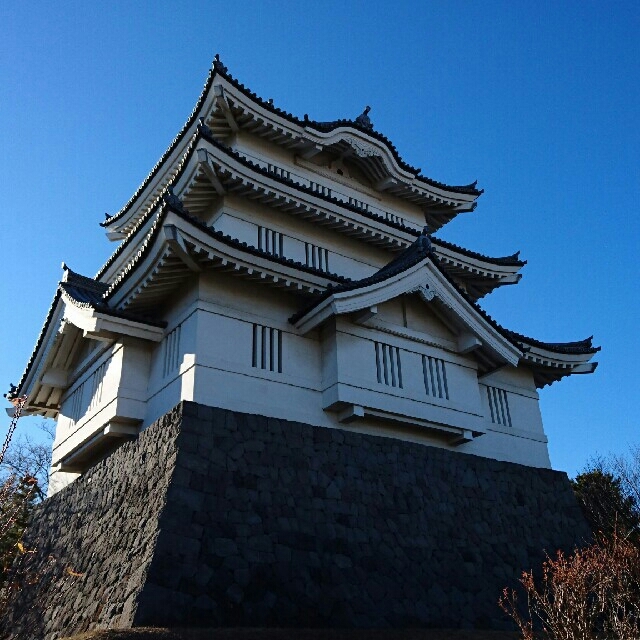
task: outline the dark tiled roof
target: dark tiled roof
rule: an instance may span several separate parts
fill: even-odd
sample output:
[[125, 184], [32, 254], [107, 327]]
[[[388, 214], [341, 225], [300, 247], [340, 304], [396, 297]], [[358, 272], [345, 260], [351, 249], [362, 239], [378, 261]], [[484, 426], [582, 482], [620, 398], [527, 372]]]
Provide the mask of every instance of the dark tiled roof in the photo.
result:
[[24, 371], [17, 385], [11, 385], [9, 392], [5, 396], [10, 400], [15, 398], [21, 395], [22, 388], [27, 376], [33, 365], [36, 357], [42, 345], [50, 324], [52, 320], [59, 300], [61, 296], [61, 289], [58, 287], [55, 294], [46, 316], [45, 321], [39, 335], [35, 346], [28, 361]]
[[111, 225], [126, 214], [159, 170], [167, 158], [176, 148], [196, 119], [198, 113], [203, 105], [215, 77], [219, 75], [245, 95], [267, 110], [288, 120], [293, 123], [303, 127], [310, 127], [325, 133], [332, 131], [340, 127], [350, 127], [378, 140], [388, 147], [399, 166], [406, 171], [413, 174], [417, 180], [431, 186], [448, 190], [453, 192], [479, 196], [484, 192], [476, 188], [476, 182], [468, 185], [458, 186], [453, 186], [419, 175], [420, 169], [411, 166], [401, 158], [396, 148], [386, 136], [374, 130], [360, 124], [355, 120], [345, 119], [328, 122], [321, 122], [305, 118], [301, 119], [275, 106], [270, 101], [266, 101], [250, 90], [228, 73], [227, 68], [216, 58], [209, 72], [202, 91], [189, 117], [179, 132], [153, 168], [125, 205], [115, 214], [106, 218], [100, 225], [104, 227]]
[[386, 265], [372, 275], [362, 279], [334, 287], [330, 287], [324, 292], [313, 299], [309, 304], [289, 318], [289, 322], [293, 324], [305, 315], [323, 301], [334, 294], [364, 288], [392, 277], [410, 268], [424, 259], [429, 253], [428, 244], [422, 241], [423, 236], [421, 236], [404, 251]]
[[367, 211], [347, 202], [345, 202], [334, 197], [315, 191], [310, 187], [302, 185], [293, 179], [278, 175], [253, 162], [240, 153], [221, 143], [203, 129], [200, 131], [202, 138], [239, 162], [252, 170], [278, 182], [291, 186], [295, 186], [298, 190], [369, 218], [383, 223], [407, 233], [414, 235], [419, 235], [418, 231], [401, 223], [388, 219], [383, 216]]
[[520, 252], [519, 251], [510, 256], [498, 257], [491, 257], [465, 248], [450, 242], [443, 240], [439, 238], [433, 237], [432, 242], [436, 247], [441, 246], [469, 257], [497, 265], [512, 266], [517, 266], [521, 267], [527, 264], [527, 262], [519, 259]]
[[[199, 127], [194, 139], [203, 139], [252, 170], [278, 182], [295, 187], [310, 195], [334, 204], [412, 235], [416, 235], [420, 233], [412, 228], [369, 211], [364, 210], [330, 196], [313, 191], [311, 188], [301, 185], [292, 179], [277, 175], [254, 163], [241, 154], [221, 143], [208, 133], [205, 127]], [[152, 214], [157, 211], [162, 202], [163, 198], [158, 198], [158, 200], [140, 220], [99, 271], [96, 277], [101, 277], [117, 257], [138, 233]], [[183, 164], [181, 169], [166, 186], [172, 186], [181, 176], [186, 169], [188, 159], [195, 151], [196, 145], [192, 144], [185, 155]]]
[[[186, 209], [178, 207], [165, 201], [161, 209], [157, 211], [158, 218], [137, 255], [138, 258], [152, 243], [161, 228], [161, 223], [165, 216], [170, 211], [197, 227], [211, 237], [216, 239], [233, 248], [239, 249], [251, 255], [262, 257], [272, 262], [288, 266], [341, 283], [351, 282], [349, 278], [333, 273], [327, 272], [284, 257], [276, 256], [209, 227], [197, 218], [190, 215]], [[126, 267], [126, 274], [109, 287], [107, 299], [122, 286], [134, 269]]]
[[502, 326], [463, 290], [457, 284], [453, 278], [447, 272], [445, 269], [435, 261], [433, 262], [443, 275], [466, 301], [505, 338], [514, 345], [525, 352], [528, 351], [528, 346], [537, 346], [557, 353], [570, 354], [585, 354], [594, 353], [600, 350], [600, 348], [592, 348], [590, 339], [584, 341], [564, 343], [548, 343], [532, 339], [507, 329]]
[[72, 271], [66, 267], [66, 280], [60, 283], [59, 287], [65, 292], [75, 306], [92, 309], [102, 314], [158, 327], [164, 328], [167, 323], [162, 321], [157, 321], [142, 315], [110, 308], [105, 300], [105, 294], [108, 288], [106, 283], [99, 282], [94, 279], [83, 276]]
[[72, 304], [79, 307], [94, 309], [102, 314], [164, 328], [166, 323], [152, 320], [143, 316], [112, 309], [105, 302], [103, 297], [108, 285], [77, 273], [63, 265], [65, 272], [65, 280], [60, 282], [33, 351], [13, 395], [8, 397], [17, 397], [35, 361], [37, 354], [41, 347], [54, 315], [55, 310], [62, 294], [66, 294]]
[[342, 127], [348, 127], [359, 131], [381, 142], [389, 149], [399, 166], [404, 170], [413, 174], [420, 181], [426, 184], [454, 192], [480, 196], [484, 192], [476, 188], [477, 181], [469, 185], [457, 186], [448, 185], [418, 174], [420, 173], [420, 169], [410, 165], [403, 160], [393, 143], [385, 136], [374, 129], [360, 123], [355, 119], [340, 119], [328, 122], [323, 122], [309, 119], [307, 115], [302, 119], [273, 105], [272, 101], [266, 101], [230, 75], [222, 64], [218, 69], [221, 76], [245, 95], [257, 103], [263, 108], [300, 126], [316, 129], [318, 132], [327, 133]]
[[221, 241], [231, 247], [241, 249], [249, 254], [261, 257], [282, 265], [291, 266], [303, 271], [342, 283], [347, 283], [352, 281], [348, 278], [335, 273], [323, 271], [319, 269], [288, 258], [277, 256], [257, 248], [245, 242], [242, 242], [235, 238], [220, 231], [217, 231], [209, 227], [197, 218], [190, 215], [186, 210], [180, 211], [174, 210], [178, 215], [203, 231], [213, 238]]
[[167, 158], [176, 148], [194, 122], [206, 98], [216, 74], [215, 63], [211, 68], [209, 72], [202, 91], [195, 106], [186, 122], [158, 161], [154, 166], [142, 183], [137, 189], [127, 203], [122, 207], [120, 211], [112, 216], [107, 217], [100, 225], [106, 227], [124, 216], [139, 197], [146, 187], [157, 173]]
[[104, 306], [103, 296], [108, 287], [107, 283], [104, 283], [89, 277], [83, 276], [71, 270], [68, 266], [63, 263], [63, 268], [65, 272], [63, 280], [59, 286], [80, 306], [85, 306], [94, 308]]
[[540, 341], [512, 331], [507, 331], [513, 341], [524, 346], [535, 346], [553, 352], [563, 354], [593, 354], [600, 351], [602, 347], [594, 347], [592, 343], [593, 336], [580, 341], [561, 343], [553, 343]]
[[319, 295], [307, 306], [289, 318], [292, 325], [323, 301], [335, 293], [363, 288], [375, 283], [384, 281], [413, 266], [428, 257], [443, 276], [465, 300], [469, 304], [497, 331], [514, 346], [526, 352], [529, 346], [536, 346], [561, 354], [591, 354], [599, 351], [601, 347], [593, 347], [591, 343], [592, 337], [582, 341], [563, 343], [548, 343], [532, 339], [504, 328], [495, 320], [476, 302], [461, 289], [454, 280], [428, 249], [422, 235], [408, 248], [387, 265], [371, 276], [357, 281], [353, 281], [345, 285], [331, 288]]

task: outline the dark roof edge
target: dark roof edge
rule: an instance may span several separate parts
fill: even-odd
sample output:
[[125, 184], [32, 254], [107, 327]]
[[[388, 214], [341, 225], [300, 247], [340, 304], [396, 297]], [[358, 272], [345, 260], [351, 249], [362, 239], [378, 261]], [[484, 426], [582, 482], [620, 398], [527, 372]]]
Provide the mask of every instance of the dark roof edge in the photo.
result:
[[[22, 388], [40, 350], [57, 306], [63, 292], [73, 300], [80, 307], [91, 308], [100, 313], [161, 328], [167, 327], [165, 321], [154, 321], [139, 315], [112, 309], [105, 304], [95, 304], [87, 301], [95, 298], [95, 294], [104, 291], [105, 284], [75, 272], [64, 265], [66, 279], [58, 284], [54, 298], [48, 310], [46, 318], [28, 362], [18, 384], [6, 397], [10, 399], [20, 396]], [[86, 301], [78, 298], [76, 289], [85, 289], [89, 294]]]
[[424, 176], [419, 175], [421, 170], [409, 164], [403, 160], [394, 144], [383, 134], [374, 129], [362, 125], [355, 119], [340, 119], [328, 122], [323, 122], [310, 119], [307, 114], [301, 119], [265, 100], [229, 74], [225, 65], [220, 65], [219, 74], [233, 86], [264, 109], [288, 120], [292, 123], [302, 127], [315, 129], [320, 133], [328, 133], [341, 127], [349, 127], [384, 144], [389, 150], [400, 167], [404, 170], [414, 175], [416, 179], [431, 186], [448, 190], [453, 192], [479, 196], [484, 192], [476, 188], [477, 181], [467, 185], [449, 185]]
[[[111, 255], [97, 273], [95, 277], [100, 278], [137, 234], [151, 216], [163, 203], [169, 195], [172, 184], [180, 178], [187, 167], [187, 164], [190, 158], [196, 150], [196, 144], [192, 144], [183, 157], [183, 163], [181, 168], [167, 185], [158, 197], [156, 202], [150, 208], [145, 215], [140, 218], [133, 229]], [[199, 136], [200, 126], [194, 137], [194, 142]]]
[[433, 244], [437, 246], [439, 245], [443, 247], [457, 252], [471, 258], [498, 265], [523, 267], [528, 261], [519, 259], [520, 251], [517, 252], [509, 256], [497, 257], [493, 257], [482, 254], [436, 237], [432, 237]]
[[98, 224], [103, 227], [108, 227], [125, 215], [160, 169], [166, 160], [175, 149], [183, 138], [185, 134], [195, 121], [198, 113], [203, 105], [215, 77], [219, 75], [246, 96], [257, 103], [263, 108], [290, 121], [302, 127], [311, 127], [322, 133], [326, 133], [343, 126], [347, 126], [376, 139], [384, 144], [389, 150], [400, 167], [404, 170], [413, 174], [416, 179], [428, 185], [448, 190], [453, 192], [479, 196], [485, 191], [476, 189], [477, 181], [467, 185], [458, 186], [450, 185], [419, 175], [420, 169], [412, 166], [405, 162], [401, 157], [395, 146], [387, 137], [373, 129], [369, 129], [360, 125], [354, 120], [343, 119], [327, 123], [306, 119], [301, 119], [261, 98], [232, 76], [216, 55], [208, 74], [202, 91], [188, 119], [165, 151], [125, 205], [118, 212]]
[[[318, 269], [290, 259], [273, 255], [221, 232], [212, 229], [198, 219], [190, 215], [187, 210], [178, 207], [171, 203], [165, 202], [165, 206], [158, 214], [162, 219], [170, 211], [206, 233], [211, 237], [221, 241], [228, 246], [268, 260], [277, 264], [288, 266], [341, 283], [351, 282], [348, 278], [334, 273], [322, 271]], [[108, 291], [106, 299], [110, 298], [128, 279], [127, 275], [133, 272], [135, 268], [131, 268], [125, 276], [120, 278]], [[161, 228], [161, 224], [156, 224], [145, 243], [145, 248], [150, 245]]]
[[218, 60], [214, 60], [214, 62], [210, 69], [202, 91], [188, 119], [160, 158], [126, 204], [117, 213], [100, 223], [100, 226], [107, 227], [125, 215], [140, 196], [146, 187], [158, 172], [165, 161], [175, 149], [183, 138], [186, 133], [195, 121], [198, 113], [203, 105], [215, 77], [219, 70]]
[[[514, 346], [520, 350], [525, 352], [528, 345], [541, 347], [550, 351], [562, 354], [590, 354], [598, 352], [601, 348], [592, 346], [592, 337], [581, 341], [562, 343], [548, 343], [532, 339], [507, 329], [502, 326], [464, 292], [442, 265], [433, 259], [433, 255], [429, 250], [415, 251], [409, 260], [402, 261], [400, 256], [372, 276], [358, 281], [354, 281], [344, 286], [329, 289], [319, 296], [315, 298], [313, 302], [291, 316], [288, 321], [293, 324], [334, 293], [358, 289], [390, 278], [413, 266], [426, 257], [428, 257], [438, 270], [463, 298], [470, 305], [497, 331]], [[420, 240], [420, 239], [404, 252], [409, 252]], [[394, 262], [397, 262], [397, 269], [390, 268]]]
[[289, 323], [294, 324], [305, 315], [319, 304], [335, 293], [340, 293], [366, 287], [385, 280], [407, 270], [422, 260], [429, 255], [429, 250], [425, 245], [421, 245], [419, 239], [384, 267], [372, 275], [357, 281], [353, 281], [336, 287], [331, 287], [321, 294], [316, 297], [307, 305], [289, 318]]
[[601, 346], [595, 347], [592, 345], [593, 335], [583, 340], [561, 343], [544, 342], [523, 335], [513, 331], [508, 331], [514, 341], [523, 344], [523, 346], [532, 346], [541, 348], [552, 352], [570, 355], [571, 354], [595, 354], [601, 350]]
[[5, 396], [10, 400], [19, 397], [22, 393], [24, 384], [29, 373], [34, 363], [36, 356], [40, 349], [44, 340], [45, 335], [48, 329], [54, 314], [57, 304], [60, 299], [62, 291], [58, 285], [52, 302], [47, 313], [46, 318], [35, 345], [24, 371], [18, 383], [15, 387], [12, 384], [9, 391]]
[[[107, 303], [102, 299], [102, 296], [98, 297], [91, 295], [94, 291], [90, 288], [84, 288], [89, 295], [82, 295], [83, 287], [76, 284], [71, 285], [67, 282], [61, 282], [59, 286], [71, 299], [73, 304], [78, 307], [91, 309], [98, 313], [155, 327], [164, 328], [167, 326], [167, 322], [163, 321], [154, 320], [143, 315], [120, 310], [109, 307]], [[79, 276], [82, 278], [90, 279], [84, 276]]]
[[309, 187], [300, 184], [293, 179], [284, 177], [270, 172], [266, 169], [248, 159], [247, 157], [223, 144], [207, 133], [206, 129], [200, 128], [199, 132], [202, 138], [253, 171], [259, 173], [268, 178], [295, 188], [303, 192], [374, 220], [415, 236], [419, 235], [420, 231], [389, 219], [377, 214], [359, 208], [353, 205], [328, 195], [314, 191]]
[[591, 344], [592, 337], [582, 341], [562, 343], [549, 343], [529, 338], [518, 333], [507, 329], [502, 326], [477, 303], [470, 298], [467, 293], [460, 288], [453, 279], [446, 271], [447, 270], [435, 261], [433, 262], [444, 276], [469, 303], [499, 332], [516, 347], [526, 352], [528, 346], [537, 346], [553, 352], [564, 354], [585, 354], [594, 353], [600, 350], [600, 347], [592, 347]]

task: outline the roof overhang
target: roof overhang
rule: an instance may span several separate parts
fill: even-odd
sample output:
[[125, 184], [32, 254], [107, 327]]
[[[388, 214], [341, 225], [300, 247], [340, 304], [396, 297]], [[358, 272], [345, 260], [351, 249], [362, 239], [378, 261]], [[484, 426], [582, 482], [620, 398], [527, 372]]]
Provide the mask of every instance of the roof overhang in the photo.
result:
[[451, 245], [433, 238], [433, 250], [440, 263], [457, 282], [462, 285], [469, 296], [476, 301], [500, 286], [517, 284], [523, 276], [520, 272], [525, 263], [513, 257], [505, 258], [493, 258], [474, 253]]
[[564, 377], [575, 374], [590, 374], [596, 370], [598, 363], [590, 361], [599, 349], [586, 349], [581, 352], [571, 353], [564, 353], [534, 344], [522, 343], [525, 350], [522, 362], [533, 371], [535, 385], [540, 388], [559, 380]]
[[479, 314], [460, 294], [435, 266], [430, 258], [426, 257], [411, 267], [386, 279], [358, 288], [331, 294], [294, 321], [294, 326], [303, 334], [310, 332], [332, 317], [366, 311], [373, 313], [378, 305], [404, 294], [417, 293], [424, 302], [435, 305], [439, 313], [446, 315], [452, 327], [457, 328], [459, 335], [459, 350], [464, 353], [474, 350], [482, 350], [495, 366], [502, 364], [510, 364], [516, 367], [522, 355], [522, 351], [516, 347]]
[[213, 230], [186, 214], [167, 207], [157, 213], [157, 220], [142, 243], [140, 249], [128, 263], [121, 264], [119, 273], [105, 294], [111, 305], [118, 308], [139, 311], [151, 308], [166, 298], [169, 292], [195, 272], [211, 269], [224, 271], [234, 276], [257, 281], [279, 288], [298, 293], [319, 294], [342, 280], [339, 276], [323, 273], [296, 262], [272, 256]]
[[138, 219], [152, 209], [157, 198], [175, 179], [180, 172], [182, 159], [187, 155], [205, 126], [216, 139], [224, 139], [241, 130], [263, 138], [307, 158], [326, 149], [342, 156], [348, 155], [361, 166], [376, 188], [418, 204], [423, 207], [433, 229], [438, 228], [461, 212], [473, 210], [480, 193], [473, 185], [465, 187], [453, 187], [419, 176], [419, 172], [402, 161], [391, 143], [383, 136], [373, 131], [365, 131], [348, 121], [328, 128], [309, 120], [301, 120], [261, 100], [228, 75], [221, 63], [217, 62], [212, 67], [196, 105], [186, 122], [171, 144], [130, 199], [118, 213], [108, 217], [102, 224], [111, 240], [120, 240], [128, 234]]
[[98, 310], [88, 305], [79, 304], [60, 286], [57, 291], [34, 351], [16, 390], [18, 396], [28, 396], [24, 412], [44, 414], [48, 417], [55, 417], [65, 390], [72, 382], [71, 376], [76, 357], [83, 339], [91, 339], [111, 343], [123, 337], [159, 342], [165, 333], [161, 327], [129, 318], [120, 317], [107, 309]]

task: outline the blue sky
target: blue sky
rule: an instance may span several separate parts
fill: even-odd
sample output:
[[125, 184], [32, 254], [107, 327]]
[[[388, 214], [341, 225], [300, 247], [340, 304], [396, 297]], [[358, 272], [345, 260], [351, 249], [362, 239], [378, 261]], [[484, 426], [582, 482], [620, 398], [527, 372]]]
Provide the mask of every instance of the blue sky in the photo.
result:
[[521, 252], [527, 263], [521, 284], [492, 293], [482, 304], [503, 326], [545, 341], [566, 341], [595, 335], [600, 365], [594, 376], [574, 376], [541, 391], [541, 404], [553, 467], [575, 474], [595, 453], [624, 452], [630, 443], [640, 443], [637, 420], [639, 343], [636, 333], [640, 309], [635, 268], [640, 236], [636, 197], [640, 189], [640, 6], [635, 2], [405, 1], [209, 2], [17, 2], [6, 0], [0, 8], [4, 39], [0, 45], [0, 129], [5, 239], [0, 257], [0, 382], [5, 389], [21, 376], [54, 293], [63, 260], [79, 272], [92, 276], [115, 248], [97, 223], [124, 204], [174, 137], [192, 109], [217, 51], [232, 74], [252, 90], [290, 112], [322, 120], [357, 116], [368, 103], [375, 128], [393, 140], [404, 159], [428, 176], [450, 184], [478, 183], [485, 191], [475, 212], [461, 215], [438, 234], [442, 238], [493, 256]]

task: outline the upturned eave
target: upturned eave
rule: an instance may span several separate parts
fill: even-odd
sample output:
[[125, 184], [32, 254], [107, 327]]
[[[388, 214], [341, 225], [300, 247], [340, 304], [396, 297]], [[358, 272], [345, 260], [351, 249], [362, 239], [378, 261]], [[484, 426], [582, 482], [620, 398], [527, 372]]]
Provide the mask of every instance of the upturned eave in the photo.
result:
[[185, 124], [148, 175], [121, 210], [101, 223], [110, 239], [119, 240], [126, 236], [139, 217], [144, 215], [153, 205], [154, 201], [180, 171], [180, 159], [184, 156], [201, 126], [205, 125], [216, 139], [223, 139], [240, 130], [244, 130], [305, 156], [327, 149], [335, 148], [343, 155], [347, 149], [363, 167], [378, 188], [413, 202], [424, 202], [425, 212], [434, 230], [462, 211], [472, 211], [481, 192], [473, 184], [461, 187], [447, 185], [419, 175], [419, 171], [404, 162], [388, 139], [374, 130], [360, 127], [355, 121], [343, 120], [332, 123], [321, 123], [307, 119], [301, 120], [261, 99], [230, 76], [222, 64], [217, 59], [211, 69], [197, 103]]
[[474, 347], [484, 352], [487, 366], [517, 365], [522, 355], [521, 350], [513, 344], [474, 310], [435, 266], [431, 257], [426, 256], [414, 264], [380, 279], [373, 277], [362, 281], [362, 286], [346, 285], [346, 290], [329, 291], [314, 305], [291, 318], [292, 323], [303, 335], [314, 330], [333, 316], [352, 314], [369, 309], [369, 315], [374, 315], [378, 305], [402, 295], [416, 293], [427, 303], [434, 303], [438, 308], [438, 313], [446, 315], [461, 338], [459, 342], [461, 351], [465, 351], [465, 336], [475, 336]]

